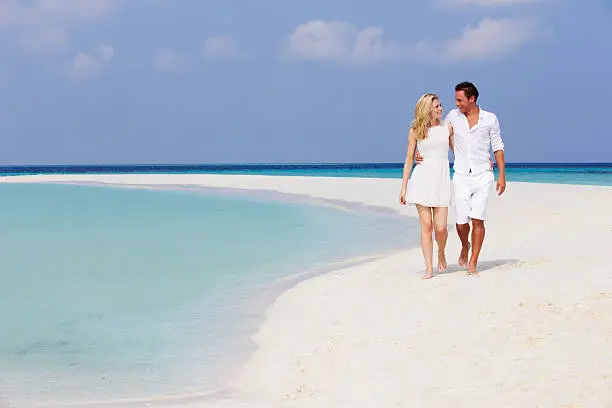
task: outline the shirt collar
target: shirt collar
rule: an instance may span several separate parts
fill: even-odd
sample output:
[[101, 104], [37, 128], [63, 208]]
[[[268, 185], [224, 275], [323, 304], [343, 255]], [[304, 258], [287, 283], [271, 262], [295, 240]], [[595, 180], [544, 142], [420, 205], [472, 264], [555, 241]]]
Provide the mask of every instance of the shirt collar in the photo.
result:
[[[483, 108], [479, 106], [479, 120], [484, 118], [484, 115], [488, 112], [483, 109]], [[467, 119], [467, 116], [462, 112], [458, 109], [457, 110], [457, 111], [459, 115], [460, 116]]]

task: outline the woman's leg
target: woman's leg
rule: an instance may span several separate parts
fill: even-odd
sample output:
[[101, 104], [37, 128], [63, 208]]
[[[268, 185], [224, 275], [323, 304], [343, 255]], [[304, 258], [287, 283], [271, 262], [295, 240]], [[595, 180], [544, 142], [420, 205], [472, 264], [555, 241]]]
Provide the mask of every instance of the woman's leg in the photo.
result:
[[426, 279], [433, 277], [433, 248], [432, 233], [433, 229], [432, 214], [432, 208], [423, 206], [417, 204], [416, 205], [420, 220], [421, 238], [421, 246], [426, 266], [426, 273], [424, 277]]
[[433, 226], [435, 233], [435, 237], [438, 247], [438, 269], [440, 273], [446, 270], [447, 266], [445, 255], [445, 251], [448, 235], [447, 227], [448, 211], [448, 207], [433, 207]]

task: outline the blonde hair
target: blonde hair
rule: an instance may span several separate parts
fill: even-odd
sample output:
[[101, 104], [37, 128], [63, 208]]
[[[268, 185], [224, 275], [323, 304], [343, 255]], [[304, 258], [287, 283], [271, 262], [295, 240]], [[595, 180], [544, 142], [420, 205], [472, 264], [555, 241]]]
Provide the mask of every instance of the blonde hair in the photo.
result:
[[420, 141], [426, 139], [428, 127], [431, 126], [430, 120], [434, 101], [439, 100], [438, 96], [432, 93], [426, 93], [420, 97], [415, 107], [414, 115], [414, 119], [411, 124], [411, 129], [413, 129], [416, 139]]

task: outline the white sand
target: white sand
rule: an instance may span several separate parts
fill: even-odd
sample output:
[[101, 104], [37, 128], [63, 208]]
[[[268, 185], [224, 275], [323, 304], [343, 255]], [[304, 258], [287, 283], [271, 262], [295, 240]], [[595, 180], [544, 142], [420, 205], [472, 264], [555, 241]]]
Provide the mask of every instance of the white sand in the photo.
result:
[[[447, 256], [452, 271], [428, 281], [419, 278], [424, 266], [420, 248], [304, 281], [280, 296], [267, 312], [266, 319], [256, 339], [258, 349], [233, 382], [237, 398], [217, 403], [201, 402], [192, 407], [328, 407], [332, 408], [391, 407], [518, 407], [569, 407], [612, 408], [612, 187], [510, 183], [503, 197], [491, 196], [485, 242], [480, 259], [480, 277], [469, 277], [455, 269], [460, 244], [451, 224]], [[399, 180], [381, 179], [195, 175], [89, 175], [85, 176], [43, 176], [3, 178], [0, 182], [88, 181], [127, 184], [195, 184], [208, 186], [272, 190], [348, 201], [394, 209], [415, 217], [414, 209], [398, 206]]]

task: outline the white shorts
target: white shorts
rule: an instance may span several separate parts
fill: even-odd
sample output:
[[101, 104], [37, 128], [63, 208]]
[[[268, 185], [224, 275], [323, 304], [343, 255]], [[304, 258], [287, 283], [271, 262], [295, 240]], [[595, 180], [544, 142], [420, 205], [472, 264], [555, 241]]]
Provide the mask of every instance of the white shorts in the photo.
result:
[[491, 171], [487, 171], [474, 175], [460, 175], [454, 174], [453, 179], [454, 196], [456, 217], [456, 224], [467, 224], [471, 219], [485, 220], [488, 198], [494, 183], [494, 173]]

